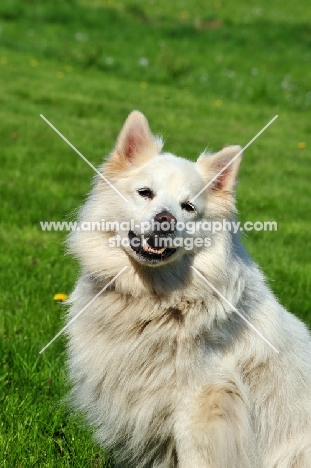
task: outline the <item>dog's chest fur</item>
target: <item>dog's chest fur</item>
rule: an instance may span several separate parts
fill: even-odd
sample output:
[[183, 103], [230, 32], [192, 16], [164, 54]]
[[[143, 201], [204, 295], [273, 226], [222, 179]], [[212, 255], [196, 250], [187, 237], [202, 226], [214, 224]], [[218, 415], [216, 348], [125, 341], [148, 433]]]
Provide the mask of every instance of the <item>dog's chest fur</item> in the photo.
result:
[[[190, 382], [199, 382], [204, 369], [207, 365], [207, 355], [205, 351], [205, 342], [193, 326], [189, 327], [188, 320], [203, 313], [203, 302], [191, 303], [187, 300], [181, 300], [177, 303], [153, 301], [151, 297], [134, 298], [120, 295], [112, 291], [105, 295], [105, 304], [101, 301], [73, 324], [69, 351], [71, 356], [71, 375], [75, 381], [74, 398], [80, 407], [86, 409], [93, 424], [100, 426], [99, 437], [108, 446], [123, 444], [126, 436], [132, 433], [132, 439], [126, 443], [133, 448], [141, 443], [154, 445], [154, 450], [168, 454], [170, 442], [173, 433], [174, 415], [178, 402], [183, 396], [183, 389], [188, 388]], [[164, 443], [165, 450], [161, 448]]]

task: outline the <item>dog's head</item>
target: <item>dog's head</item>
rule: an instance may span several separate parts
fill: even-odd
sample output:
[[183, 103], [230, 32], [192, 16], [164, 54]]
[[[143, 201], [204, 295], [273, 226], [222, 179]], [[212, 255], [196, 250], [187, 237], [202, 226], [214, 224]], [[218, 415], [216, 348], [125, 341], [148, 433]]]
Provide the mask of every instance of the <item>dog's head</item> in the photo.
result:
[[94, 260], [105, 249], [105, 256], [118, 257], [125, 254], [138, 263], [148, 266], [162, 266], [168, 263], [175, 262], [189, 255], [194, 255], [203, 249], [212, 248], [215, 234], [210, 223], [224, 219], [229, 219], [234, 211], [234, 187], [240, 161], [240, 147], [236, 146], [227, 147], [213, 155], [202, 154], [195, 163], [168, 153], [162, 153], [162, 140], [151, 133], [147, 120], [144, 115], [134, 110], [127, 119], [117, 139], [116, 146], [101, 168], [103, 178], [98, 177], [93, 191], [82, 213], [82, 219], [100, 222], [104, 225], [104, 233], [87, 233], [88, 250], [94, 252]]
[[116, 221], [132, 221], [129, 229], [117, 230], [121, 247], [138, 262], [151, 265], [159, 265], [176, 260], [182, 256], [192, 254], [203, 248], [209, 247], [212, 241], [213, 229], [204, 229], [204, 221], [212, 221], [230, 217], [234, 209], [234, 187], [240, 160], [240, 147], [236, 146], [228, 147], [213, 155], [202, 154], [196, 163], [162, 152], [162, 140], [152, 134], [145, 116], [138, 111], [134, 111], [128, 117], [119, 135], [115, 148], [103, 168], [104, 175], [127, 200], [123, 200], [119, 194], [110, 192], [113, 199], [118, 201], [114, 213]]

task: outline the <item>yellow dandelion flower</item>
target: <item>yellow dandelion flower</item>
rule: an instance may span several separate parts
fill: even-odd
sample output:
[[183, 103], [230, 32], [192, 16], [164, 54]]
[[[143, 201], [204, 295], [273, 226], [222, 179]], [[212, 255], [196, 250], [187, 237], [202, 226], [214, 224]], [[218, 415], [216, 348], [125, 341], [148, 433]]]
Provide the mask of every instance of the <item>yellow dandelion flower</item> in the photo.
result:
[[67, 300], [68, 299], [68, 295], [67, 295], [63, 293], [59, 293], [55, 294], [53, 298], [55, 302], [56, 301], [62, 302]]
[[213, 103], [214, 106], [218, 107], [222, 106], [223, 103], [222, 100], [218, 99], [216, 100], [214, 100]]
[[190, 15], [189, 11], [185, 10], [181, 12], [181, 15], [180, 15], [182, 19], [188, 19]]
[[304, 142], [299, 142], [298, 147], [300, 149], [305, 149], [306, 147], [306, 143]]
[[60, 79], [64, 77], [64, 73], [62, 71], [58, 71], [57, 73], [57, 77]]
[[1, 57], [0, 59], [0, 63], [3, 65], [7, 64], [7, 58], [5, 57]]

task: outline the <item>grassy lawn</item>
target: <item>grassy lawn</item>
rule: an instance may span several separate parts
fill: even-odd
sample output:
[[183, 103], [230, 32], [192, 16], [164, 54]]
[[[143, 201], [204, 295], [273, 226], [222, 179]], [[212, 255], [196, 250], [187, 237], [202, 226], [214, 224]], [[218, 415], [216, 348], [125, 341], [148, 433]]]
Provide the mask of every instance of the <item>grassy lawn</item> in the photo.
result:
[[167, 150], [194, 160], [207, 147], [214, 151], [226, 144], [246, 144], [275, 114], [280, 115], [275, 123], [246, 150], [241, 170], [238, 200], [241, 221], [278, 221], [278, 232], [251, 232], [243, 239], [249, 252], [261, 266], [271, 286], [283, 304], [311, 326], [311, 183], [311, 38], [311, 4], [306, 0], [297, 2], [238, 0], [227, 6], [220, 0], [214, 0], [209, 8], [204, 0], [167, 2], [163, 0], [140, 2], [132, 0], [57, 0], [2, 0], [0, 7], [0, 102], [1, 174], [0, 178], [1, 306], [1, 401], [0, 462], [2, 467], [112, 467], [109, 455], [98, 449], [92, 441], [91, 433], [77, 416], [71, 414], [66, 405], [68, 388], [64, 366], [64, 341], [61, 337], [39, 356], [38, 352], [63, 326], [64, 307], [52, 300], [56, 292], [70, 293], [78, 273], [77, 264], [66, 254], [64, 246], [65, 232], [41, 232], [39, 221], [74, 219], [76, 208], [83, 202], [94, 171], [39, 118], [41, 113], [55, 125], [94, 165], [98, 165], [113, 146], [115, 137], [128, 113], [136, 107], [148, 116], [153, 131], [164, 136]]

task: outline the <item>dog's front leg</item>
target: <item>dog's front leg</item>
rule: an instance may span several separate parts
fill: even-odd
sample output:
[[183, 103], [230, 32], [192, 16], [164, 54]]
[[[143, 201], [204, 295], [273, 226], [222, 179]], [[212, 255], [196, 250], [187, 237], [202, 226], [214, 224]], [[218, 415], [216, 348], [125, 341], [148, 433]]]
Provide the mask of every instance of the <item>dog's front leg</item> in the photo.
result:
[[227, 382], [220, 382], [187, 395], [180, 404], [180, 408], [177, 410], [175, 424], [175, 435], [178, 460], [178, 468], [260, 468], [256, 452], [256, 444], [251, 422], [248, 399], [234, 381]]

